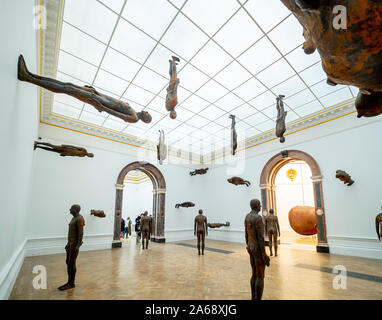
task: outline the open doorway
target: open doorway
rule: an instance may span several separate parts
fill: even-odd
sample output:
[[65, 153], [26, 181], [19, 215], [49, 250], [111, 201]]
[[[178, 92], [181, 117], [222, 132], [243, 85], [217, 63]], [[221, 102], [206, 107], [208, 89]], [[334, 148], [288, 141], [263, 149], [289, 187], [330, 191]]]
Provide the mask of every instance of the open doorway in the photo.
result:
[[275, 177], [275, 186], [276, 208], [274, 208], [275, 213], [278, 217], [281, 233], [280, 240], [281, 244], [291, 245], [293, 247], [298, 247], [303, 248], [307, 246], [314, 249], [317, 244], [317, 231], [316, 229], [317, 221], [315, 221], [313, 184], [311, 179], [312, 173], [308, 164], [301, 160], [291, 160], [280, 168]]

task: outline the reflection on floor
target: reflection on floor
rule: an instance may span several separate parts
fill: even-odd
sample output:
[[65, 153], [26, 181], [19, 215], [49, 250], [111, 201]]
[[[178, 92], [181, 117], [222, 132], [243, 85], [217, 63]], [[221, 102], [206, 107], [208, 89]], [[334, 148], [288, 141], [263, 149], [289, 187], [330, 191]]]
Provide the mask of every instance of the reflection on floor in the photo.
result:
[[314, 251], [316, 250], [317, 240], [317, 235], [307, 236], [300, 235], [293, 231], [282, 231], [281, 234], [280, 241], [283, 246], [293, 249], [300, 249]]
[[[218, 252], [206, 251], [204, 256], [198, 256], [196, 248], [170, 243], [149, 243], [149, 250], [142, 250], [140, 244], [135, 244], [135, 237], [124, 240], [123, 248], [107, 250], [80, 252], [77, 264], [76, 288], [63, 292], [58, 291], [57, 287], [66, 281], [65, 254], [59, 254], [26, 258], [23, 265], [10, 298], [15, 299], [221, 299], [249, 299], [251, 270], [248, 255], [244, 244], [210, 240], [206, 239], [206, 247], [230, 251], [231, 255]], [[290, 249], [281, 244], [278, 257], [271, 257], [271, 265], [266, 270], [265, 285], [263, 299], [382, 299], [382, 283], [369, 280], [374, 276], [381, 276], [382, 260], [377, 260], [318, 253], [311, 251]], [[33, 275], [32, 270], [35, 265], [44, 265], [47, 270], [47, 289], [35, 290], [32, 285]], [[337, 275], [330, 272], [335, 266], [344, 266], [349, 274], [346, 284], [348, 289], [333, 289], [333, 281]], [[196, 240], [180, 242], [196, 246]]]

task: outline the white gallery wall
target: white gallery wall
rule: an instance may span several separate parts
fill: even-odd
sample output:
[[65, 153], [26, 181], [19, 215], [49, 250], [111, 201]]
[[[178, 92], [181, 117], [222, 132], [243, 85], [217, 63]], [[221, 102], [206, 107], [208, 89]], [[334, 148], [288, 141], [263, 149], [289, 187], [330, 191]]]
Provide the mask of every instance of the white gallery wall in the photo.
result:
[[1, 100], [0, 135], [0, 147], [2, 151], [0, 158], [1, 178], [0, 197], [2, 208], [0, 230], [0, 299], [8, 296], [13, 285], [13, 282], [24, 257], [24, 247], [28, 226], [26, 222], [29, 214], [29, 197], [31, 186], [31, 179], [33, 156], [33, 141], [37, 138], [38, 130], [38, 116], [37, 97], [38, 89], [34, 86], [17, 80], [17, 63], [19, 54], [23, 54], [30, 70], [37, 70], [36, 31], [33, 27], [33, 9], [35, 1], [2, 1], [0, 12], [0, 36], [2, 43], [0, 54], [0, 94]]

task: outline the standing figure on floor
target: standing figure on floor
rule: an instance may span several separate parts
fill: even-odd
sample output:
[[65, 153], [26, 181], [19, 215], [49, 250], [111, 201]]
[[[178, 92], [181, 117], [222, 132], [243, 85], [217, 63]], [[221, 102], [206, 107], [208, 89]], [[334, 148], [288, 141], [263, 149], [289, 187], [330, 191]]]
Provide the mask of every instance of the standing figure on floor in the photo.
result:
[[34, 144], [34, 151], [37, 148], [43, 149], [48, 151], [55, 152], [60, 154], [60, 156], [70, 156], [83, 157], [87, 156], [90, 157], [94, 157], [94, 153], [88, 153], [86, 149], [84, 148], [71, 145], [59, 145], [61, 146], [50, 144], [52, 143], [47, 143], [35, 141]]
[[146, 123], [150, 123], [152, 119], [151, 115], [146, 111], [137, 112], [125, 102], [100, 93], [96, 89], [91, 86], [86, 85], [82, 87], [74, 84], [36, 75], [28, 71], [25, 61], [22, 55], [20, 55], [18, 61], [18, 80], [28, 82], [44, 88], [55, 93], [63, 93], [78, 99], [81, 101], [91, 105], [100, 112], [104, 111], [105, 112], [115, 116], [129, 123], [135, 123], [140, 120]]
[[148, 212], [146, 211], [145, 211], [141, 219], [141, 228], [142, 246], [143, 251], [145, 248], [145, 239], [146, 241], [146, 249], [148, 249], [148, 243], [149, 241], [152, 228], [152, 221], [151, 217], [148, 216]]
[[279, 237], [280, 235], [280, 228], [278, 220], [278, 217], [274, 215], [274, 210], [270, 208], [269, 212], [269, 216], [265, 217], [265, 231], [268, 236], [269, 242], [270, 256], [273, 256], [272, 249], [272, 242], [274, 243], [275, 255], [276, 257], [277, 255], [277, 246], [278, 248], [277, 239], [278, 241], [277, 233]]
[[379, 241], [381, 240], [382, 234], [382, 213], [381, 213], [377, 215], [375, 221], [376, 226], [376, 230]]
[[284, 107], [282, 99], [286, 96], [280, 95], [276, 98], [277, 102], [277, 110], [276, 129], [276, 136], [280, 138], [281, 143], [285, 142], [285, 137], [282, 135], [285, 133], [286, 129], [285, 118], [286, 120], [287, 111], [284, 111]]
[[231, 154], [234, 155], [235, 155], [238, 144], [237, 143], [237, 135], [235, 127], [236, 123], [235, 119], [235, 115], [228, 115], [230, 116], [228, 117], [232, 119], [231, 126]]
[[141, 222], [141, 216], [143, 215], [139, 215], [135, 220], [135, 225], [136, 239], [136, 243], [139, 243], [140, 242], [141, 232], [140, 234]]
[[169, 86], [167, 88], [166, 103], [166, 107], [167, 111], [170, 111], [170, 117], [171, 119], [175, 119], [177, 117], [177, 113], [174, 109], [177, 104], [178, 104], [177, 91], [178, 85], [180, 81], [178, 77], [177, 76], [177, 68], [176, 70], [177, 63], [181, 60], [177, 57], [172, 55], [172, 60], [169, 60], [170, 64], [169, 74], [170, 76]]
[[69, 224], [68, 239], [67, 244], [65, 248], [66, 252], [66, 259], [68, 278], [68, 282], [57, 289], [61, 290], [61, 291], [73, 288], [75, 287], [76, 263], [76, 260], [78, 256], [79, 249], [83, 242], [83, 231], [85, 223], [83, 216], [79, 214], [81, 208], [79, 204], [75, 204], [70, 207], [70, 212], [73, 216]]
[[198, 255], [200, 255], [200, 246], [202, 249], [202, 255], [204, 255], [205, 241], [205, 236], [208, 235], [207, 217], [203, 215], [203, 212], [200, 208], [199, 213], [195, 218], [194, 227], [194, 235], [197, 236], [197, 241]]
[[245, 230], [245, 238], [247, 246], [246, 247], [250, 257], [250, 261], [252, 269], [252, 276], [250, 282], [251, 286], [252, 300], [261, 300], [264, 286], [265, 266], [270, 266], [270, 259], [265, 252], [264, 227], [262, 217], [258, 214], [261, 208], [260, 200], [254, 199], [250, 201], [251, 212], [246, 217], [244, 222]]
[[160, 164], [162, 165], [167, 156], [167, 146], [165, 143], [165, 139], [164, 132], [163, 130], [159, 130], [160, 134], [159, 141], [157, 145], [157, 159], [158, 159]]

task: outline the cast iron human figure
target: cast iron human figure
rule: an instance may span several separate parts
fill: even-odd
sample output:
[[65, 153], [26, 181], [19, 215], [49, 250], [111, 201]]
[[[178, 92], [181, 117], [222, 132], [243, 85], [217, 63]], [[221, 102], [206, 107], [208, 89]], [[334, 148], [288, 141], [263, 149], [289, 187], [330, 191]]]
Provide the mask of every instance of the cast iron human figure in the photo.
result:
[[148, 249], [148, 243], [149, 241], [152, 228], [152, 218], [148, 216], [148, 212], [146, 211], [145, 211], [141, 219], [141, 229], [142, 245], [142, 249], [145, 249], [145, 239], [146, 241], [146, 249]]
[[231, 126], [231, 154], [234, 155], [235, 155], [238, 144], [237, 143], [237, 135], [235, 127], [236, 123], [235, 119], [235, 115], [228, 115], [230, 116], [228, 117], [232, 119]]
[[188, 208], [189, 207], [193, 207], [196, 205], [192, 202], [182, 202], [184, 203], [177, 204], [176, 203], [175, 208], [184, 207]]
[[232, 177], [226, 180], [228, 181], [228, 182], [237, 186], [238, 185], [246, 185], [248, 188], [251, 183], [250, 182], [239, 177], [233, 176], [235, 177]]
[[271, 209], [269, 210], [269, 214], [270, 215], [265, 218], [265, 231], [268, 236], [270, 253], [270, 256], [273, 256], [272, 249], [272, 242], [274, 243], [275, 255], [276, 257], [277, 255], [277, 250], [278, 246], [277, 241], [278, 236], [280, 236], [280, 228], [278, 220], [278, 217], [274, 215], [274, 211], [275, 210]]
[[61, 290], [61, 291], [73, 288], [75, 287], [76, 261], [79, 251], [79, 249], [82, 244], [83, 235], [83, 231], [85, 223], [83, 216], [79, 214], [81, 208], [78, 204], [74, 204], [70, 209], [70, 212], [73, 216], [69, 224], [68, 239], [67, 244], [65, 248], [66, 252], [66, 259], [68, 278], [68, 282], [57, 289]]
[[201, 175], [206, 174], [209, 168], [204, 168], [200, 169], [195, 169], [194, 171], [190, 171], [190, 175], [193, 176], [198, 174]]
[[348, 186], [351, 186], [354, 182], [349, 174], [342, 170], [336, 170], [336, 178], [337, 178], [342, 181]]
[[244, 222], [245, 230], [245, 238], [247, 246], [246, 247], [250, 257], [250, 261], [252, 269], [252, 275], [250, 283], [251, 284], [252, 300], [261, 300], [264, 286], [265, 266], [270, 266], [270, 260], [265, 251], [264, 228], [262, 217], [258, 214], [261, 208], [260, 200], [254, 199], [250, 201], [251, 212], [246, 217]]
[[27, 69], [23, 56], [20, 54], [18, 62], [18, 79], [21, 81], [26, 81], [49, 90], [56, 93], [63, 93], [76, 98], [95, 107], [99, 112], [103, 111], [122, 119], [126, 122], [134, 123], [140, 120], [146, 123], [150, 123], [152, 119], [151, 115], [146, 111], [137, 112], [125, 102], [100, 93], [93, 87], [86, 85], [82, 87], [69, 83], [33, 74]]
[[[201, 254], [204, 255], [205, 241], [205, 236], [208, 235], [207, 217], [203, 215], [203, 212], [200, 208], [199, 213], [195, 218], [194, 227], [194, 233], [197, 237], [197, 241], [198, 255], [202, 252]], [[202, 251], [200, 251], [201, 247]]]
[[224, 226], [228, 226], [226, 227], [230, 226], [230, 222], [226, 222], [225, 224], [221, 223], [209, 223], [206, 225], [210, 228], [219, 228]]
[[49, 151], [55, 152], [60, 154], [60, 156], [70, 156], [83, 157], [87, 156], [90, 157], [94, 157], [94, 153], [88, 153], [86, 149], [84, 148], [71, 145], [60, 145], [60, 146], [42, 142], [35, 141], [34, 144], [34, 150], [37, 148], [43, 149]]
[[276, 99], [277, 103], [277, 110], [276, 129], [276, 136], [280, 138], [281, 143], [285, 142], [285, 137], [282, 135], [285, 133], [286, 129], [285, 120], [287, 113], [287, 111], [284, 111], [284, 107], [282, 99], [286, 96], [283, 95], [279, 95]]
[[377, 215], [375, 220], [376, 228], [377, 235], [379, 240], [381, 240], [382, 234], [382, 213], [381, 213]]
[[157, 159], [158, 159], [160, 164], [162, 165], [167, 156], [167, 146], [165, 143], [165, 139], [164, 132], [163, 130], [159, 130], [160, 134], [159, 141], [157, 145]]
[[91, 215], [93, 215], [97, 217], [103, 218], [106, 217], [106, 216], [103, 210], [91, 210]]
[[176, 106], [178, 102], [177, 95], [177, 90], [180, 80], [177, 76], [177, 68], [176, 70], [177, 63], [181, 60], [177, 57], [172, 55], [172, 60], [169, 60], [170, 64], [169, 74], [170, 76], [169, 86], [167, 88], [166, 103], [166, 107], [167, 111], [170, 111], [170, 117], [171, 119], [175, 119], [177, 115], [176, 111], [174, 109]]

